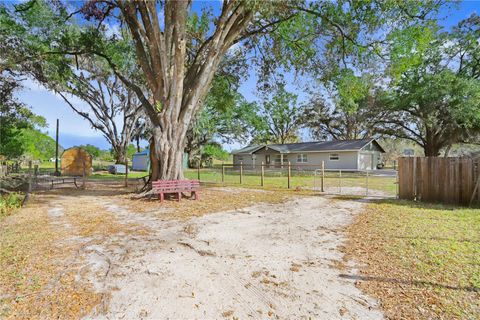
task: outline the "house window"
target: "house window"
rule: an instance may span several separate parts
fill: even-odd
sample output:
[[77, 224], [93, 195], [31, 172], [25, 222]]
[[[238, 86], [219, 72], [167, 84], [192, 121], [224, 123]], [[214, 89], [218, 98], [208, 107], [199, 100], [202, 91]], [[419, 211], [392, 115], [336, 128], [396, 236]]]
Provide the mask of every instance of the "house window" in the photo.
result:
[[332, 153], [331, 155], [330, 153], [329, 159], [332, 161], [338, 161], [339, 159], [339, 154], [337, 153]]
[[305, 154], [298, 154], [297, 157], [297, 162], [300, 163], [304, 163], [308, 162], [307, 155]]
[[237, 156], [237, 161], [243, 161], [243, 156]]

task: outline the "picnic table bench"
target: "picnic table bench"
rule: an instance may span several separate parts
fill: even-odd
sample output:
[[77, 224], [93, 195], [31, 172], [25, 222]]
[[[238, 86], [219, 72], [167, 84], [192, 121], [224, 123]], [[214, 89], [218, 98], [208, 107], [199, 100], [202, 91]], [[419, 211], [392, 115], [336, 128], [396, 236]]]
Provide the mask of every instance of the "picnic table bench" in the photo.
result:
[[178, 197], [176, 201], [180, 201], [182, 192], [190, 192], [192, 196], [195, 195], [195, 200], [199, 200], [199, 192], [200, 182], [197, 180], [158, 180], [152, 182], [152, 187], [154, 194], [158, 194], [161, 202], [163, 202], [164, 198], [164, 194], [169, 194], [176, 193]]

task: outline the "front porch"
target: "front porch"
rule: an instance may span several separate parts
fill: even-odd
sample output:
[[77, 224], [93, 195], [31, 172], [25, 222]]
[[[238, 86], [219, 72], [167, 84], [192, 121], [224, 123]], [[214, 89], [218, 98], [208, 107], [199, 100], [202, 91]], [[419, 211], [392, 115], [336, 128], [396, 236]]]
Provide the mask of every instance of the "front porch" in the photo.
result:
[[288, 166], [288, 159], [287, 155], [273, 150], [270, 150], [274, 152], [265, 153], [264, 155], [258, 155], [257, 154], [257, 159], [262, 157], [263, 156], [263, 161], [265, 165], [265, 168], [283, 168], [284, 166]]

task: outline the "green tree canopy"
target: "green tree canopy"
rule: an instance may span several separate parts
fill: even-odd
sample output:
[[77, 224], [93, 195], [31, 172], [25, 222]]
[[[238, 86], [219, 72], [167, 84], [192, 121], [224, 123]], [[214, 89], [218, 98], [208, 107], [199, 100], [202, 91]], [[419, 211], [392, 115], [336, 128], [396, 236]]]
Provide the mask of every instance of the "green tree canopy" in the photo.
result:
[[253, 124], [255, 128], [256, 133], [253, 140], [254, 143], [290, 143], [300, 141], [299, 134], [301, 116], [300, 107], [297, 103], [298, 96], [287, 91], [284, 84], [280, 82], [273, 91], [269, 91], [264, 96], [264, 100], [261, 109], [256, 118]]
[[449, 70], [443, 70], [434, 73], [430, 72], [428, 66], [422, 68], [415, 68], [404, 73], [401, 79], [392, 90], [389, 98], [385, 105], [390, 112], [385, 120], [383, 132], [390, 135], [411, 140], [423, 147], [426, 156], [438, 156], [441, 149], [456, 143], [468, 141], [470, 137], [476, 136], [480, 130], [480, 83], [477, 79], [465, 78]]
[[[192, 10], [189, 1], [141, 1], [135, 2], [114, 0], [110, 1], [92, 1], [68, 6], [61, 2], [49, 3], [38, 1], [10, 5], [16, 10], [2, 10], [6, 17], [0, 17], [6, 27], [0, 42], [12, 53], [7, 58], [9, 67], [20, 64], [34, 70], [38, 59], [52, 57], [53, 66], [62, 66], [54, 59], [73, 59], [81, 64], [82, 56], [94, 55], [102, 58], [115, 74], [138, 98], [152, 127], [152, 179], [177, 179], [183, 176], [181, 163], [187, 132], [197, 118], [215, 75], [226, 53], [236, 45], [253, 56], [251, 61], [257, 62], [260, 82], [267, 83], [268, 77], [282, 68], [286, 71], [294, 70], [298, 74], [311, 73], [326, 79], [338, 72], [339, 65], [343, 68], [366, 64], [372, 56], [383, 55], [384, 38], [397, 30], [406, 29], [413, 24], [426, 24], [444, 2], [411, 0], [400, 2], [395, 0], [349, 1], [297, 1], [265, 2], [232, 0], [213, 4], [202, 12]], [[103, 24], [107, 22], [128, 27], [123, 32], [110, 34]], [[36, 3], [41, 3], [40, 15], [30, 17], [31, 10]], [[131, 68], [140, 68], [140, 78], [131, 77]], [[26, 17], [21, 24], [16, 23], [19, 14]], [[135, 52], [131, 54], [130, 48], [135, 48]], [[76, 17], [75, 12], [83, 14]]]
[[[41, 160], [45, 161], [55, 157], [56, 145], [55, 140], [46, 134], [36, 129], [23, 129], [20, 140], [22, 145], [24, 149], [24, 156], [28, 158], [37, 160]], [[63, 148], [59, 145], [59, 151], [60, 155], [63, 151]]]
[[359, 75], [355, 75], [351, 69], [342, 69], [339, 73], [328, 82], [327, 89], [322, 91], [318, 90], [314, 90], [311, 94], [310, 98], [303, 108], [302, 113], [302, 124], [311, 131], [310, 132], [315, 139], [334, 139], [338, 140], [361, 139], [369, 137], [373, 137], [377, 135], [377, 119], [382, 116], [381, 105], [379, 109], [378, 104], [383, 102], [380, 98], [381, 91], [375, 90], [373, 76], [368, 74]]
[[95, 146], [90, 144], [85, 144], [87, 145], [81, 145], [75, 146], [83, 149], [89, 153], [94, 159], [100, 157], [102, 151], [101, 150], [101, 149]]
[[406, 50], [401, 48], [405, 45], [401, 35], [392, 53], [390, 70], [394, 70], [392, 80], [388, 86], [388, 95], [384, 103], [385, 117], [379, 122], [382, 126], [381, 131], [385, 134], [413, 141], [422, 147], [426, 156], [438, 156], [443, 148], [449, 149], [453, 144], [457, 143], [478, 141], [480, 130], [480, 73], [478, 72], [480, 64], [478, 60], [480, 43], [480, 19], [475, 14], [461, 22], [450, 32], [442, 31], [437, 25], [433, 24], [426, 28], [416, 37], [411, 36], [408, 40], [416, 50]]
[[19, 80], [13, 76], [10, 76], [5, 72], [0, 74], [0, 154], [9, 159], [18, 158], [23, 155], [26, 151], [31, 151], [25, 143], [26, 139], [25, 135], [36, 127], [45, 127], [46, 123], [44, 118], [33, 114], [29, 108], [15, 97], [15, 92], [21, 89], [21, 84]]

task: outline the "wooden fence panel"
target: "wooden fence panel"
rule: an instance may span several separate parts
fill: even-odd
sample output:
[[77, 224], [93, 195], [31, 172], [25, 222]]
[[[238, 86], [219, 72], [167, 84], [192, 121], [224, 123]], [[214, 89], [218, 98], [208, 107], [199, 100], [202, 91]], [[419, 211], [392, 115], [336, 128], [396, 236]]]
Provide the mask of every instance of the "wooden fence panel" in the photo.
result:
[[480, 159], [477, 159], [474, 163], [474, 180], [475, 178], [474, 190], [476, 190], [476, 194], [474, 195], [472, 195], [472, 199], [477, 201], [480, 202]]
[[403, 199], [452, 204], [456, 204], [469, 205], [471, 200], [480, 204], [480, 185], [475, 188], [480, 177], [480, 159], [475, 160], [468, 158], [411, 157], [403, 157], [398, 160], [398, 168], [399, 198]]
[[407, 199], [412, 200], [414, 199], [413, 184], [413, 158], [399, 158], [398, 166], [399, 170], [399, 174], [401, 172], [404, 174], [399, 175], [398, 179], [399, 187], [399, 197], [402, 199]]

